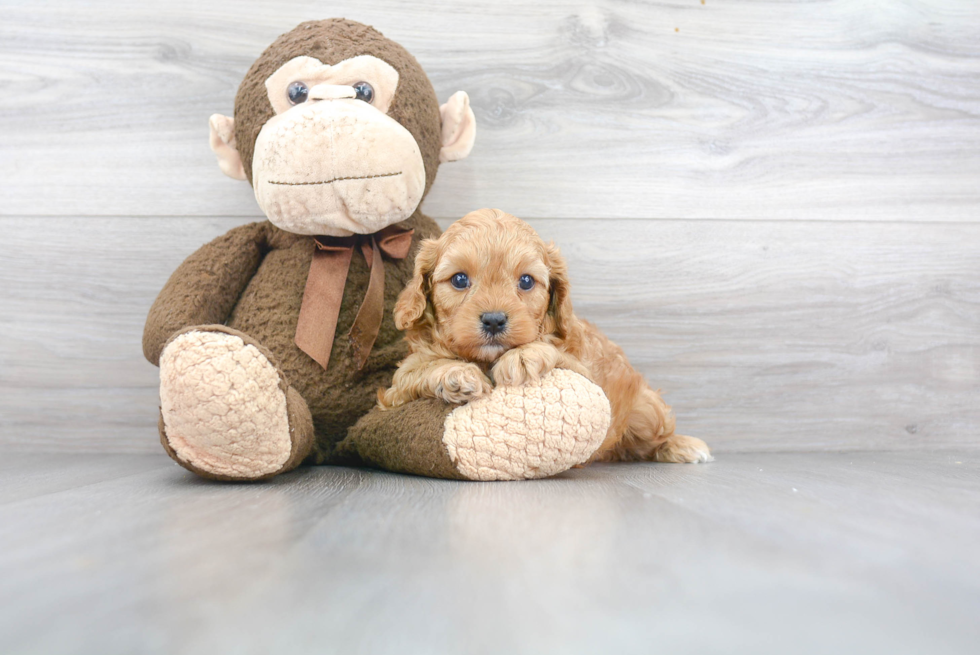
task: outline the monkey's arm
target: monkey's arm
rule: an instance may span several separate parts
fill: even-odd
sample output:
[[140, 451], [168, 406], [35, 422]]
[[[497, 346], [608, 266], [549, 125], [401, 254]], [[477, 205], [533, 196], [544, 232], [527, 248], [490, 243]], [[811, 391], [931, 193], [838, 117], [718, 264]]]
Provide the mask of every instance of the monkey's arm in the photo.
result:
[[143, 344], [144, 355], [153, 365], [159, 365], [160, 354], [170, 337], [180, 329], [193, 325], [222, 324], [226, 321], [244, 289], [255, 273], [266, 251], [266, 222], [260, 222], [240, 226], [206, 244], [191, 255], [177, 268], [163, 288], [150, 309], [144, 329]]

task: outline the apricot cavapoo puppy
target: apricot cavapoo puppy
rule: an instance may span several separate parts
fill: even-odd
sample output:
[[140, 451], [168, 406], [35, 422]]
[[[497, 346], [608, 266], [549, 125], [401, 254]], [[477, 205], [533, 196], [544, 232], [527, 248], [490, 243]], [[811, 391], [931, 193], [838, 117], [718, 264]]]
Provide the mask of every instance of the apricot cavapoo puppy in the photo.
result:
[[485, 209], [473, 212], [451, 225], [439, 239], [424, 241], [417, 256], [414, 278], [400, 295], [394, 311], [396, 326], [405, 331], [411, 353], [394, 375], [391, 388], [379, 392], [379, 406], [388, 409], [422, 397], [436, 397], [451, 403], [463, 403], [491, 393], [494, 384], [517, 385], [536, 379], [556, 367], [574, 370], [600, 386], [611, 404], [612, 420], [606, 439], [592, 459], [596, 461], [647, 460], [666, 462], [703, 462], [712, 459], [703, 440], [674, 433], [674, 420], [669, 407], [629, 363], [622, 350], [591, 324], [575, 316], [570, 299], [566, 264], [555, 244], [545, 244], [528, 224], [502, 211]]

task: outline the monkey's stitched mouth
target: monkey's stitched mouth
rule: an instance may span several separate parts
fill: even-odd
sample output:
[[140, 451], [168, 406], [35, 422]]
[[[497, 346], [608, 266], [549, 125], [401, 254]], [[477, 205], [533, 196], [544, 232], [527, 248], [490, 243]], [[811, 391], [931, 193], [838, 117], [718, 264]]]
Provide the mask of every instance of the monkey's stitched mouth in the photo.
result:
[[393, 173], [359, 176], [340, 177], [325, 181], [309, 182], [299, 182], [267, 181], [268, 184], [276, 185], [299, 186], [321, 185], [330, 184], [338, 181], [357, 180], [392, 177], [403, 174], [400, 172], [395, 172]]

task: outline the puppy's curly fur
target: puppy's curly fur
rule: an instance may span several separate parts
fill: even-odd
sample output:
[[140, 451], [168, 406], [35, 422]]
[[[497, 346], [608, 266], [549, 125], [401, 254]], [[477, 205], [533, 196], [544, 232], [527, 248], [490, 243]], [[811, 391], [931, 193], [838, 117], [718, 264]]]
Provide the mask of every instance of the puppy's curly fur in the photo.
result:
[[612, 419], [607, 436], [592, 460], [650, 460], [666, 462], [698, 462], [712, 459], [704, 441], [674, 433], [674, 419], [669, 407], [630, 364], [622, 350], [591, 324], [573, 314], [566, 264], [555, 244], [545, 244], [528, 224], [499, 210], [484, 209], [471, 213], [450, 226], [440, 238], [423, 241], [415, 262], [414, 278], [401, 294], [394, 311], [397, 328], [404, 330], [411, 353], [396, 372], [390, 389], [379, 391], [379, 406], [388, 409], [422, 397], [440, 398], [450, 403], [463, 403], [488, 394], [495, 384], [518, 385], [538, 378], [557, 366], [578, 372], [599, 385], [610, 401]]

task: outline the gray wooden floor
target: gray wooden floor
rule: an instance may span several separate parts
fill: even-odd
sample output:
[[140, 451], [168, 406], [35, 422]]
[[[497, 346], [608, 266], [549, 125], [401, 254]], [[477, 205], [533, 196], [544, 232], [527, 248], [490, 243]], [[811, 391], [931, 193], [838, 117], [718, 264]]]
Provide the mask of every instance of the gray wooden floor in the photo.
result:
[[332, 467], [302, 469], [266, 484], [232, 485], [203, 482], [160, 455], [7, 455], [0, 467], [0, 653], [569, 653], [976, 653], [980, 637], [980, 451], [941, 452], [730, 454], [709, 465], [602, 465], [572, 471], [556, 479], [522, 483], [459, 483]]

